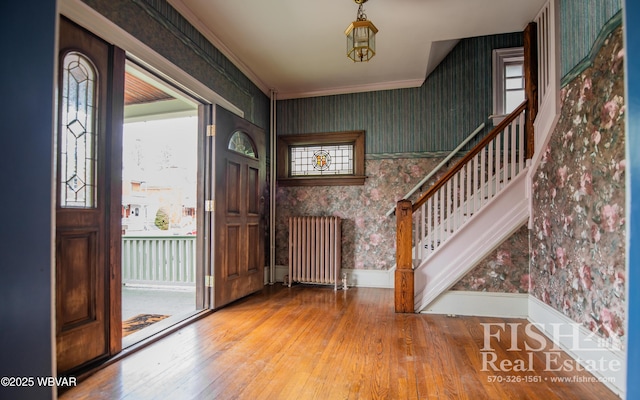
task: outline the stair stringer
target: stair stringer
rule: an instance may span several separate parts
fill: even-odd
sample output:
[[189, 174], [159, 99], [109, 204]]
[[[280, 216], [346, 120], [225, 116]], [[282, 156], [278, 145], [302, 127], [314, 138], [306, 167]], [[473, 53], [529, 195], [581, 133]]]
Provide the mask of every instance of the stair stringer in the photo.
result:
[[450, 288], [485, 257], [525, 223], [529, 217], [529, 203], [526, 194], [526, 184], [527, 168], [526, 168], [483, 207], [475, 213], [465, 226], [456, 232], [414, 270], [415, 293], [414, 308], [416, 312], [420, 312], [441, 294]]

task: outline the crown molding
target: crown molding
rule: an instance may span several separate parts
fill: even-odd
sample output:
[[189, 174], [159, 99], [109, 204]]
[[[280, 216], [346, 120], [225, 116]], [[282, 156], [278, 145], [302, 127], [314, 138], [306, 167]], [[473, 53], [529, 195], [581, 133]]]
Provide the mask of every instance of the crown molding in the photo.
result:
[[176, 10], [190, 23], [226, 57], [250, 80], [265, 94], [269, 96], [270, 88], [241, 60], [209, 29], [203, 21], [186, 6], [182, 0], [167, 0], [168, 3]]
[[361, 85], [347, 86], [337, 87], [313, 91], [287, 92], [282, 92], [278, 91], [278, 100], [282, 100], [302, 98], [326, 96], [346, 94], [399, 89], [420, 87], [424, 83], [425, 79], [415, 79], [411, 80], [393, 81]]

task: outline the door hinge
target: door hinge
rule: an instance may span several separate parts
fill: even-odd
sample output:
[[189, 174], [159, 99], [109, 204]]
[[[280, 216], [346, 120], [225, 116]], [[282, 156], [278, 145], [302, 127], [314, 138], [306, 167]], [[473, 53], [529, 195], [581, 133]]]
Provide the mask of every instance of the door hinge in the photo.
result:
[[215, 211], [214, 200], [206, 200], [205, 203], [205, 211], [208, 212], [213, 212]]
[[205, 278], [205, 287], [213, 287], [214, 285], [214, 283], [213, 276], [209, 275], [206, 275]]
[[215, 137], [216, 129], [215, 125], [207, 125], [207, 136], [210, 137]]

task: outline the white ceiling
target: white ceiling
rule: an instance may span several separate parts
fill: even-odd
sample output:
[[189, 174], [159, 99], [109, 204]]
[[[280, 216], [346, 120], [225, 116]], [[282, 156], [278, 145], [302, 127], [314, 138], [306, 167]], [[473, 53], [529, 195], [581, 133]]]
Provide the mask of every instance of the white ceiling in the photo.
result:
[[426, 77], [461, 38], [520, 31], [535, 17], [546, 0], [371, 0], [364, 4], [364, 12], [379, 30], [376, 39], [376, 55], [369, 63], [355, 63], [346, 57], [345, 29], [356, 17], [358, 5], [352, 0], [167, 0], [266, 94], [271, 89], [276, 90], [278, 99], [294, 98], [420, 86]]

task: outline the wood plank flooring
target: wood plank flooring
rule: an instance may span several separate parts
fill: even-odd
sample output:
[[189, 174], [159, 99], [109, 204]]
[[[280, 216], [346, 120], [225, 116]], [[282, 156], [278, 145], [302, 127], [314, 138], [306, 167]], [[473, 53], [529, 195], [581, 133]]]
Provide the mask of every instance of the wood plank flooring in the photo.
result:
[[[499, 361], [510, 360], [528, 364], [530, 356], [534, 372], [482, 372], [484, 338], [483, 323], [522, 323], [517, 339], [519, 348], [525, 340], [524, 325], [527, 321], [471, 317], [455, 317], [393, 313], [393, 289], [356, 288], [337, 292], [330, 288], [303, 286], [288, 288], [276, 285], [224, 308], [99, 371], [62, 395], [62, 399], [387, 399], [617, 399], [616, 395], [600, 383], [560, 383], [551, 381], [557, 377], [593, 377], [587, 372], [545, 372], [544, 351], [529, 353], [508, 350], [512, 347], [510, 334], [502, 335], [500, 341], [492, 339], [491, 344]], [[539, 382], [505, 382], [506, 379], [528, 379]], [[488, 382], [492, 375], [503, 382]], [[570, 360], [564, 353], [559, 360]]]

